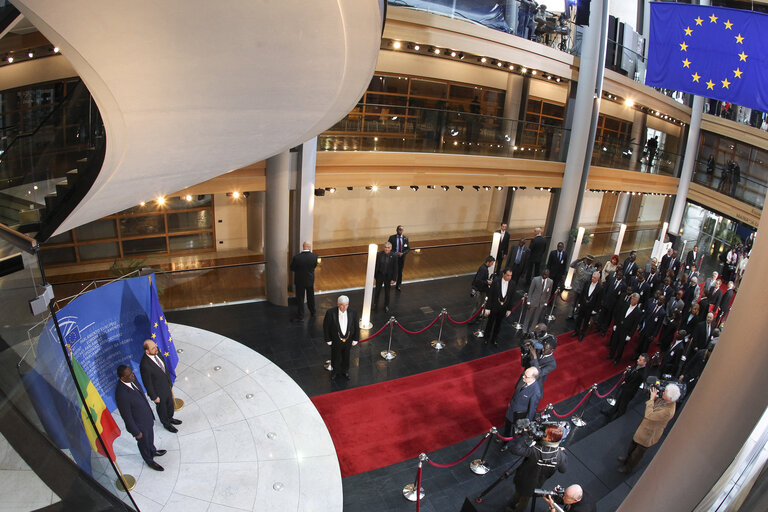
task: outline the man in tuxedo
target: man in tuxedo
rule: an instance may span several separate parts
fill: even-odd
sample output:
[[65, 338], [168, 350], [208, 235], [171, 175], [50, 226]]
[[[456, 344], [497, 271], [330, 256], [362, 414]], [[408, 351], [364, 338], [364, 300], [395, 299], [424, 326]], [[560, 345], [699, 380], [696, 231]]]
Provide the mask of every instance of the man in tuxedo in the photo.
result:
[[607, 278], [603, 288], [601, 303], [601, 309], [596, 322], [597, 326], [600, 331], [603, 337], [609, 329], [613, 314], [618, 301], [622, 297], [626, 288], [626, 284], [623, 279], [623, 273], [621, 269], [617, 269], [614, 273]]
[[507, 268], [512, 270], [515, 288], [517, 287], [519, 281], [526, 269], [530, 255], [530, 249], [525, 244], [526, 240], [522, 237], [517, 245], [510, 252], [506, 267]]
[[140, 373], [148, 396], [156, 405], [158, 416], [165, 429], [173, 433], [178, 431], [174, 425], [180, 425], [182, 421], [174, 418], [174, 403], [171, 378], [163, 355], [159, 353], [158, 346], [150, 339], [144, 341], [144, 355], [140, 362]]
[[649, 358], [648, 353], [642, 353], [637, 357], [636, 365], [627, 371], [619, 388], [619, 392], [615, 406], [609, 415], [609, 421], [612, 421], [621, 416], [626, 412], [628, 405], [635, 396], [641, 385], [645, 382], [648, 371], [647, 365]]
[[531, 239], [529, 246], [530, 253], [526, 275], [526, 284], [530, 285], [533, 276], [540, 276], [540, 266], [546, 252], [547, 244], [546, 238], [542, 236], [542, 229], [537, 227], [534, 231], [535, 235], [533, 239]]
[[[497, 265], [500, 267], [504, 261], [504, 259], [508, 253], [509, 245], [510, 238], [507, 229], [508, 225], [504, 222], [500, 223], [500, 228], [497, 232], [501, 234], [500, 242], [497, 250], [496, 259]], [[501, 272], [501, 268], [495, 269], [499, 272]]]
[[722, 306], [723, 299], [722, 282], [719, 277], [715, 282], [714, 292], [710, 295], [710, 299], [711, 311], [718, 315], [719, 311]]
[[706, 320], [697, 324], [693, 333], [693, 341], [692, 350], [696, 350], [708, 347], [711, 340], [712, 342], [713, 332], [715, 330], [714, 317], [713, 313], [707, 313]]
[[710, 308], [710, 299], [708, 291], [704, 288], [701, 293], [701, 298], [698, 303], [699, 307], [699, 321], [705, 320]]
[[667, 270], [670, 268], [670, 264], [673, 259], [673, 249], [670, 247], [665, 255], [662, 256], [659, 268], [659, 271], [662, 277], [666, 277]]
[[294, 273], [294, 283], [296, 295], [297, 307], [297, 315], [293, 320], [299, 322], [303, 321], [305, 296], [310, 315], [314, 316], [316, 312], [314, 298], [314, 275], [315, 269], [318, 263], [318, 256], [312, 252], [312, 243], [306, 240], [303, 244], [303, 250], [293, 257], [290, 268]]
[[157, 471], [164, 471], [163, 467], [154, 461], [154, 457], [164, 455], [167, 450], [157, 450], [154, 445], [154, 416], [141, 388], [137, 382], [135, 375], [130, 367], [125, 365], [120, 365], [117, 369], [117, 374], [120, 380], [117, 384], [115, 390], [115, 400], [121, 417], [125, 424], [126, 430], [136, 439], [140, 454], [149, 467]]
[[660, 375], [668, 374], [672, 376], [672, 378], [676, 378], [681, 369], [685, 352], [685, 340], [688, 335], [686, 331], [680, 330], [671, 346], [666, 351], [665, 349], [660, 368]]
[[532, 281], [528, 291], [527, 308], [523, 328], [523, 333], [529, 333], [531, 327], [539, 323], [540, 316], [544, 310], [551, 295], [553, 286], [552, 279], [549, 278], [549, 270], [544, 269], [540, 276], [535, 277]]
[[501, 328], [503, 320], [511, 315], [512, 299], [514, 292], [513, 286], [511, 286], [512, 274], [512, 270], [506, 268], [502, 275], [494, 280], [489, 291], [487, 307], [490, 311], [490, 315], [486, 326], [485, 339], [485, 343], [491, 342], [494, 345], [498, 345], [497, 338]]
[[635, 355], [647, 352], [651, 342], [657, 337], [661, 329], [666, 314], [665, 305], [666, 300], [660, 291], [657, 291], [655, 297], [646, 303], [646, 310], [640, 327], [639, 336], [639, 345]]
[[396, 229], [396, 234], [391, 235], [388, 241], [391, 245], [398, 259], [398, 267], [396, 285], [396, 289], [400, 292], [402, 283], [402, 276], [407, 253], [411, 250], [408, 237], [403, 234], [404, 228], [402, 225], [398, 225]]
[[684, 268], [686, 273], [690, 273], [691, 267], [695, 265], [698, 266], [699, 249], [698, 245], [694, 245], [693, 249], [688, 252], [686, 256]]
[[682, 318], [682, 323], [680, 328], [685, 330], [690, 333], [695, 333], [697, 327], [699, 323], [701, 323], [699, 318], [700, 308], [699, 304], [694, 303], [687, 312], [685, 312]]
[[640, 297], [638, 293], [633, 293], [628, 304], [626, 303], [620, 304], [619, 314], [616, 316], [613, 328], [613, 333], [610, 344], [610, 354], [605, 359], [613, 359], [613, 364], [617, 365], [621, 360], [626, 343], [629, 342], [639, 324], [642, 317], [642, 311], [638, 305]]
[[553, 290], [563, 285], [563, 279], [565, 275], [567, 266], [567, 256], [564, 250], [564, 243], [559, 242], [556, 249], [550, 252], [548, 259], [547, 266], [550, 271], [550, 276], [553, 282]]
[[326, 343], [331, 346], [331, 368], [330, 379], [335, 379], [337, 375], [343, 375], [346, 380], [350, 379], [349, 372], [350, 348], [357, 345], [359, 340], [359, 322], [357, 313], [349, 307], [349, 300], [347, 296], [342, 295], [337, 298], [337, 306], [328, 310], [325, 315], [323, 325], [323, 332]]
[[719, 326], [721, 322], [725, 319], [729, 312], [731, 307], [731, 303], [736, 293], [735, 289], [735, 285], [733, 281], [729, 281], [727, 287], [727, 291], [723, 295], [721, 300], [720, 300], [718, 312], [716, 320], [716, 324]]
[[575, 316], [576, 323], [573, 336], [577, 336], [580, 342], [582, 341], [589, 327], [589, 323], [592, 315], [596, 313], [599, 307], [602, 291], [600, 283], [600, 271], [594, 271], [590, 282], [585, 284], [583, 290], [579, 295], [577, 301], [577, 312]]
[[625, 260], [623, 269], [625, 278], [628, 279], [635, 276], [637, 272], [638, 268], [636, 261], [636, 251], [631, 251], [629, 257]]
[[384, 287], [385, 293], [385, 305], [384, 309], [385, 313], [389, 313], [390, 287], [395, 284], [398, 273], [398, 258], [392, 251], [392, 245], [389, 241], [384, 244], [384, 250], [378, 252], [375, 264], [375, 273], [376, 289], [372, 308], [376, 311], [382, 286]]

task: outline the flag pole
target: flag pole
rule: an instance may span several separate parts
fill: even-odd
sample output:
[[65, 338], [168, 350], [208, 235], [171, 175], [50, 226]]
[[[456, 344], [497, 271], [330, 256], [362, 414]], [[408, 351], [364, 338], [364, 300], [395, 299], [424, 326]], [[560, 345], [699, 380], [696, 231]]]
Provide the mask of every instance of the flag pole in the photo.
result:
[[178, 411], [182, 409], [183, 408], [185, 404], [184, 400], [180, 398], [176, 398], [174, 395], [172, 387], [171, 386], [171, 391], [174, 403], [174, 411]]
[[113, 460], [114, 463], [118, 471], [118, 478], [116, 481], [116, 486], [119, 491], [124, 492], [130, 491], [134, 489], [136, 485], [136, 479], [132, 475], [123, 473], [116, 460]]

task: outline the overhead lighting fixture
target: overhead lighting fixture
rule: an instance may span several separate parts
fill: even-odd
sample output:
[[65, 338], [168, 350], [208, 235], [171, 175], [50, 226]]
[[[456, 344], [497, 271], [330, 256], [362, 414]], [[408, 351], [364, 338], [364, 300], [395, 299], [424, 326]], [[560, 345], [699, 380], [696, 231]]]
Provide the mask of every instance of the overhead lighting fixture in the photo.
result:
[[523, 67], [521, 70], [522, 75], [523, 74], [527, 73], [527, 68]]
[[481, 190], [480, 189], [480, 186], [474, 185], [476, 186], [471, 187], [473, 188], [477, 191]]
[[536, 70], [532, 70], [531, 73], [532, 75], [536, 75], [537, 73], [537, 71]]
[[30, 59], [34, 57], [34, 55], [33, 51], [30, 50], [28, 53], [28, 56]]
[[514, 70], [514, 65], [510, 64], [508, 67], [510, 71]]
[[192, 197], [190, 194], [188, 194], [184, 196], [184, 199], [188, 202], [192, 201], [193, 198]]
[[371, 188], [371, 190], [375, 192], [376, 191], [378, 191], [379, 187], [375, 185], [374, 184]]
[[11, 63], [15, 60], [14, 59], [12, 56], [8, 56], [7, 58], [7, 62], [10, 63]]
[[335, 187], [331, 187], [327, 190], [332, 194], [335, 193], [336, 189]]
[[461, 54], [460, 52], [459, 57], [462, 61], [465, 57], [466, 56], [462, 53]]
[[240, 193], [236, 191], [234, 191], [233, 193], [232, 191], [232, 196], [234, 199], [238, 199], [240, 197]]
[[490, 190], [490, 186], [483, 186], [483, 188], [485, 191], [489, 191]]
[[416, 46], [415, 44], [413, 49], [417, 51], [421, 50], [420, 49], [420, 46], [417, 44]]
[[396, 49], [400, 49], [401, 47], [401, 43], [399, 41], [395, 41], [394, 43], [393, 41], [393, 47]]
[[347, 189], [347, 190], [352, 191], [353, 189], [353, 187], [352, 186], [348, 186]]
[[562, 80], [560, 79], [562, 78], [558, 77], [556, 78], [556, 82], [560, 83], [559, 82]]
[[147, 204], [143, 201], [139, 203], [140, 208], [141, 207], [143, 207]]
[[485, 63], [487, 62], [487, 58], [485, 57], [483, 57], [480, 59], [481, 63]]
[[504, 66], [503, 65], [503, 63], [501, 62], [497, 62], [497, 66], [500, 67]]
[[626, 98], [624, 102], [625, 106], [629, 107], [633, 107], [635, 103], [633, 99], [629, 98]]
[[455, 187], [457, 188], [457, 189], [461, 191], [463, 191], [465, 187], [460, 185], [459, 185]]
[[439, 48], [435, 48], [434, 51], [435, 54], [438, 55], [442, 52], [441, 51]]
[[457, 53], [454, 51], [453, 50], [450, 54], [451, 57], [456, 57]]
[[325, 195], [325, 189], [323, 188], [316, 188], [314, 192], [315, 196], [317, 196], [321, 197]]
[[445, 185], [444, 185], [440, 187], [444, 190], [442, 191], [448, 191], [450, 187]]
[[418, 191], [419, 187], [420, 186], [411, 185], [410, 188], [414, 191]]
[[499, 192], [500, 191], [504, 188], [501, 186], [496, 186], [496, 188]]
[[59, 48], [55, 46], [53, 48], [53, 52], [55, 53], [59, 53]]
[[158, 205], [164, 205], [166, 200], [165, 199], [163, 196], [161, 196], [157, 198], [156, 201]]

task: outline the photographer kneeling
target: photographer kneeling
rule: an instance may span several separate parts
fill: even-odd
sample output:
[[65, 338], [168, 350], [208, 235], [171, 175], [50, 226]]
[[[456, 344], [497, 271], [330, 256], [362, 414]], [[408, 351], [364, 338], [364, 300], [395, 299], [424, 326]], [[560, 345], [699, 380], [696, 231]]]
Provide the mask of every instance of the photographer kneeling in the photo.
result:
[[553, 499], [550, 493], [542, 499], [548, 503], [550, 512], [561, 512], [565, 511], [574, 512], [596, 512], [596, 503], [590, 494], [583, 490], [580, 485], [575, 484], [566, 488], [562, 496], [562, 501], [564, 508], [556, 504]]
[[563, 448], [558, 447], [563, 436], [563, 429], [556, 425], [547, 425], [544, 430], [544, 436], [531, 446], [526, 436], [519, 438], [510, 446], [509, 451], [517, 455], [525, 457], [523, 463], [517, 468], [514, 478], [515, 490], [512, 500], [505, 510], [509, 512], [524, 512], [536, 488], [542, 486], [546, 480], [552, 476], [556, 470], [564, 473], [567, 469], [567, 456]]
[[[644, 418], [635, 433], [626, 456], [619, 457], [618, 460], [624, 464], [617, 470], [621, 473], [632, 473], [648, 448], [656, 444], [660, 439], [666, 426], [674, 416], [676, 407], [675, 402], [680, 398], [681, 390], [677, 384], [671, 383], [661, 384], [657, 383], [650, 389], [650, 397], [646, 404]], [[663, 385], [663, 394], [659, 399], [658, 394]]]

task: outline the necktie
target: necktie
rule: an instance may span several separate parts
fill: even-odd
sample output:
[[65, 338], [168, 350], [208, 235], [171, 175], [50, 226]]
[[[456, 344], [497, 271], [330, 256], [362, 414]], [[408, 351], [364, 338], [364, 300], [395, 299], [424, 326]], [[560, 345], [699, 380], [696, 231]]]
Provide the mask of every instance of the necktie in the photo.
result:
[[515, 260], [515, 263], [518, 264], [520, 263], [521, 255], [522, 250], [521, 249], [519, 246], [518, 249]]
[[562, 252], [559, 251], [558, 254], [558, 258], [561, 263], [562, 263]]
[[402, 252], [402, 236], [398, 236], [398, 245], [397, 252]]
[[142, 392], [138, 389], [138, 387], [133, 383], [131, 383], [131, 387], [136, 391], [140, 393]]
[[156, 355], [153, 356], [153, 359], [159, 368], [165, 372], [165, 366], [160, 358]]

